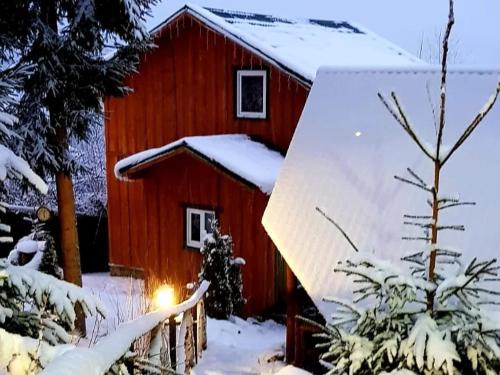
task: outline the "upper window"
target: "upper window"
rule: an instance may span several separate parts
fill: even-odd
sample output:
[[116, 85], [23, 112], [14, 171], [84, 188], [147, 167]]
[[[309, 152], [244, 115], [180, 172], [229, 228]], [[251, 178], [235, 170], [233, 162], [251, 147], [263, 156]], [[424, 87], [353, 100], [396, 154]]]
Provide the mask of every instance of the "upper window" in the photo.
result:
[[245, 118], [266, 119], [266, 96], [267, 72], [264, 70], [237, 70], [236, 96], [237, 118]]
[[186, 215], [187, 218], [186, 223], [187, 226], [186, 231], [186, 243], [187, 247], [197, 248], [201, 248], [203, 244], [204, 239], [206, 235], [212, 233], [212, 222], [215, 217], [214, 211], [203, 210], [194, 208], [186, 208]]

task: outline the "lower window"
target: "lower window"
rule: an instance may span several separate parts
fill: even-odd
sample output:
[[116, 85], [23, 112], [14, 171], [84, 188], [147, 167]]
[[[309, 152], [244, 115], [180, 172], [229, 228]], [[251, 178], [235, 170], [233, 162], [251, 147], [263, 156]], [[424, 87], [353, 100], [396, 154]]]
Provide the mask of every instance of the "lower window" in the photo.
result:
[[187, 247], [196, 248], [201, 248], [203, 244], [204, 239], [206, 235], [212, 233], [212, 222], [215, 218], [215, 211], [197, 209], [195, 208], [186, 208], [186, 243]]

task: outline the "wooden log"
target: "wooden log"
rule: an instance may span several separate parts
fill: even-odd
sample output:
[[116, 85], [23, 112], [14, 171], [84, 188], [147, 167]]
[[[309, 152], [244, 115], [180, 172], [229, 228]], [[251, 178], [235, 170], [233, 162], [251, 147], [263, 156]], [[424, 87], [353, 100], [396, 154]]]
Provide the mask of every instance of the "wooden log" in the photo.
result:
[[204, 299], [202, 299], [197, 303], [198, 327], [197, 325], [198, 333], [197, 332], [198, 340], [198, 352], [201, 359], [202, 351], [207, 349], [207, 331], [206, 324], [207, 326], [206, 314], [204, 304]]
[[294, 364], [295, 356], [296, 337], [295, 330], [295, 317], [298, 313], [298, 305], [296, 289], [297, 289], [297, 281], [296, 277], [293, 272], [287, 264], [286, 269], [286, 295], [287, 311], [286, 334], [286, 348], [285, 359], [287, 363]]
[[191, 370], [195, 365], [195, 352], [193, 326], [193, 317], [190, 309], [184, 313], [183, 319], [180, 330], [183, 334], [180, 338], [182, 341], [184, 348], [184, 374], [190, 374]]

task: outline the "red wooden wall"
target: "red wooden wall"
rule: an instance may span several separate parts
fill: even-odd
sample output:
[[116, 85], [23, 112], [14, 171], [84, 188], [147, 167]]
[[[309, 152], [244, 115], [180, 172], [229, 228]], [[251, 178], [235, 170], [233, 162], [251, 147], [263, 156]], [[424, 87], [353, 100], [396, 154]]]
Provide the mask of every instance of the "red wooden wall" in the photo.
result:
[[230, 233], [233, 239], [235, 255], [243, 257], [246, 261], [243, 271], [244, 294], [247, 299], [245, 310], [247, 315], [259, 313], [272, 306], [275, 300], [274, 280], [275, 276], [275, 247], [261, 224], [261, 218], [267, 203], [268, 197], [257, 189], [252, 188], [229, 176], [188, 152], [184, 152], [155, 165], [143, 174], [144, 188], [148, 195], [145, 208], [147, 233], [145, 239], [147, 243], [144, 267], [150, 272], [147, 276], [157, 279], [164, 279], [177, 286], [176, 290], [181, 290], [188, 282], [197, 281], [201, 257], [199, 251], [184, 249], [185, 231], [184, 225], [186, 205], [214, 209], [221, 224], [223, 233]]
[[[286, 74], [267, 64], [247, 50], [207, 27], [185, 13], [165, 27], [155, 41], [158, 47], [143, 57], [140, 64], [139, 73], [129, 78], [128, 83], [135, 91], [125, 98], [109, 98], [105, 100], [106, 120], [106, 151], [108, 186], [108, 212], [110, 264], [134, 268], [143, 268], [150, 263], [146, 261], [146, 248], [148, 236], [144, 196], [144, 182], [140, 180], [125, 182], [116, 179], [113, 172], [116, 161], [133, 153], [166, 144], [185, 136], [232, 133], [243, 133], [255, 137], [281, 151], [286, 152], [307, 96], [308, 90]], [[235, 118], [234, 103], [234, 72], [236, 68], [268, 68], [268, 118], [264, 120], [244, 120]], [[265, 196], [251, 199], [242, 196], [245, 205], [256, 212], [265, 206]], [[230, 229], [236, 237], [240, 236], [242, 220], [235, 218]]]

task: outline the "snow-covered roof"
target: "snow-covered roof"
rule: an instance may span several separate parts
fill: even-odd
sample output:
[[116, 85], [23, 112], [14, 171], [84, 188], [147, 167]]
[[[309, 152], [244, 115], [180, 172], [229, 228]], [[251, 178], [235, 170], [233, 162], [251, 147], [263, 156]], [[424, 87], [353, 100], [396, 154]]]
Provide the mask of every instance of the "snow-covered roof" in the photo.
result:
[[152, 34], [161, 31], [164, 26], [181, 14], [186, 12], [220, 33], [251, 50], [272, 64], [278, 66], [305, 83], [311, 84], [316, 76], [317, 69], [323, 65], [360, 67], [367, 66], [413, 66], [426, 64], [421, 60], [374, 33], [357, 25], [343, 21], [311, 19], [287, 19], [274, 16], [218, 9], [206, 8], [190, 4], [185, 6], [152, 30]]
[[[378, 91], [387, 96], [394, 90], [421, 138], [430, 141], [436, 136], [431, 105], [439, 107], [439, 72], [433, 69], [373, 70], [343, 70], [325, 68], [319, 70], [263, 218], [264, 226], [284, 258], [324, 315], [328, 316], [334, 305], [322, 301], [322, 297], [350, 298], [351, 285], [344, 275], [332, 272], [337, 262], [351, 257], [353, 250], [335, 227], [316, 211], [318, 206], [341, 225], [359, 249], [383, 259], [398, 259], [404, 254], [418, 250], [422, 243], [401, 240], [402, 235], [421, 234], [402, 224], [404, 214], [429, 215], [426, 192], [395, 181], [394, 175], [406, 176], [406, 168], [410, 167], [431, 182], [433, 167], [390, 115], [377, 96]], [[477, 206], [457, 208], [444, 213], [444, 224], [465, 224], [466, 232], [440, 232], [440, 244], [464, 250], [465, 258], [475, 255], [483, 259], [496, 258], [500, 252], [500, 174], [500, 102], [489, 114], [469, 139], [447, 164], [442, 174], [441, 189], [443, 194], [459, 193], [464, 200], [477, 202]], [[447, 88], [448, 93], [444, 145], [452, 145], [495, 90], [500, 71], [462, 71], [450, 71]]]
[[276, 178], [284, 159], [281, 154], [268, 148], [264, 145], [251, 139], [247, 135], [237, 134], [226, 134], [224, 135], [196, 136], [186, 137], [158, 148], [149, 149], [129, 156], [117, 162], [115, 166], [115, 174], [117, 178], [124, 178], [131, 172], [154, 162], [160, 161], [165, 157], [180, 149], [186, 149], [194, 153], [221, 168], [237, 176], [251, 185], [257, 187], [266, 194], [271, 194]]

